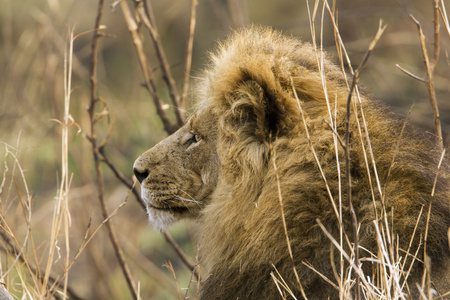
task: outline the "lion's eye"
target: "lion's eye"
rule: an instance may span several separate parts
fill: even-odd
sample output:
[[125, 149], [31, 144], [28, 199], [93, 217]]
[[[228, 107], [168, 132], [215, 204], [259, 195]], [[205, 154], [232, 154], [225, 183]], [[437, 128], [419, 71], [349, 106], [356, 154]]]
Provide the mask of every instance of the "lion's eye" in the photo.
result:
[[185, 141], [183, 145], [186, 147], [188, 147], [193, 144], [199, 142], [201, 139], [200, 135], [197, 134], [193, 134], [192, 132], [192, 137], [190, 137], [186, 142]]

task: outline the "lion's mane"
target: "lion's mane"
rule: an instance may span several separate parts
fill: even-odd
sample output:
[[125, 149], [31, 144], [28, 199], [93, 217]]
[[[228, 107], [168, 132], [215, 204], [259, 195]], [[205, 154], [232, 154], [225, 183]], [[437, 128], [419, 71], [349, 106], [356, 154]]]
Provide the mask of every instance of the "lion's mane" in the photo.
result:
[[[310, 265], [332, 281], [336, 282], [335, 274], [339, 272], [339, 252], [318, 225], [318, 219], [338, 242], [340, 237], [339, 213], [342, 213], [342, 228], [348, 239], [343, 237], [343, 250], [350, 255], [353, 241], [351, 219], [348, 211], [345, 172], [345, 157], [342, 143], [345, 133], [346, 107], [350, 84], [339, 67], [312, 45], [268, 29], [253, 27], [236, 33], [220, 45], [211, 56], [211, 64], [203, 74], [198, 93], [199, 109], [210, 109], [217, 118], [217, 150], [221, 165], [218, 183], [210, 202], [201, 213], [201, 251], [207, 271], [206, 278], [202, 285], [202, 299], [277, 299], [279, 293], [270, 274], [279, 274], [293, 292], [301, 298], [290, 257], [283, 224], [285, 220], [293, 258], [300, 281], [309, 299], [338, 298], [337, 291], [306, 264]], [[435, 138], [430, 134], [420, 133], [376, 101], [360, 90], [356, 90], [352, 102], [350, 126], [350, 148], [353, 205], [360, 225], [359, 242], [362, 257], [370, 257], [369, 251], [376, 256], [379, 252], [374, 221], [382, 224], [389, 223], [399, 254], [408, 267], [417, 249], [418, 253], [408, 283], [421, 282], [423, 252], [428, 210], [432, 202], [426, 242], [427, 253], [436, 276], [431, 278], [437, 285], [448, 289], [450, 278], [447, 267], [450, 254], [447, 232], [450, 226], [450, 197], [448, 177], [448, 164], [445, 159], [437, 173], [441, 151]], [[372, 270], [372, 262], [362, 259], [363, 270]], [[404, 253], [408, 248], [411, 255]], [[344, 272], [348, 271], [346, 262]]]

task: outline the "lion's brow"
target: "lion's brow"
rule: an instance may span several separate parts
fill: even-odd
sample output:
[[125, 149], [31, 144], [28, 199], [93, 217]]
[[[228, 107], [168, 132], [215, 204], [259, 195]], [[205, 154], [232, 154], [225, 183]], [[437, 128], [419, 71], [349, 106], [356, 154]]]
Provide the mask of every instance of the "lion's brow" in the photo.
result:
[[190, 127], [193, 131], [197, 131], [199, 128], [201, 124], [199, 124], [203, 121], [199, 118], [197, 113], [193, 113], [190, 117], [188, 121], [190, 125]]
[[186, 119], [185, 123], [186, 125], [190, 125], [192, 128], [193, 124], [197, 118], [197, 113], [193, 112], [195, 113], [190, 114]]

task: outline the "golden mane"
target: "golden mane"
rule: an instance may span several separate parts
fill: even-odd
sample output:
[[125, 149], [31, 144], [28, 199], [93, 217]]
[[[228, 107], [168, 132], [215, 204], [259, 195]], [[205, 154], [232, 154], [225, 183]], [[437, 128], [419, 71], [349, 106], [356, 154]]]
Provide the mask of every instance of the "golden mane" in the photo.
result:
[[[323, 60], [323, 71], [319, 69], [319, 54], [312, 45], [264, 28], [253, 28], [235, 34], [221, 45], [211, 59], [211, 67], [206, 70], [200, 91], [201, 107], [211, 107], [218, 118], [219, 134], [217, 149], [221, 163], [221, 175], [212, 203], [204, 210], [202, 227], [212, 229], [203, 231], [202, 249], [212, 278], [207, 279], [203, 294], [227, 294], [250, 298], [254, 295], [267, 295], [267, 288], [260, 285], [269, 285], [277, 294], [269, 275], [274, 265], [291, 288], [298, 294], [298, 286], [291, 266], [280, 213], [279, 190], [282, 196], [289, 237], [300, 278], [310, 297], [321, 299], [332, 295], [331, 286], [301, 262], [307, 262], [330, 279], [334, 279], [330, 257], [331, 242], [319, 228], [316, 219], [320, 220], [335, 238], [339, 240], [339, 223], [326, 188], [327, 184], [337, 208], [339, 193], [342, 200], [343, 228], [350, 240], [352, 229], [346, 201], [344, 152], [332, 130], [343, 140], [345, 132], [346, 105], [349, 89], [342, 71], [325, 56]], [[353, 201], [361, 227], [359, 243], [376, 255], [378, 250], [373, 220], [381, 221], [383, 200], [387, 214], [394, 213], [393, 230], [398, 236], [400, 249], [407, 250], [420, 211], [427, 212], [440, 155], [439, 147], [434, 137], [419, 133], [408, 127], [400, 137], [403, 120], [366, 95], [361, 95], [354, 100], [351, 123], [351, 157], [353, 184]], [[434, 197], [427, 241], [428, 253], [437, 269], [444, 262], [448, 264], [449, 246], [446, 234], [450, 224], [450, 210], [448, 176], [448, 165], [444, 164], [438, 179], [438, 196]], [[426, 216], [423, 212], [410, 252], [414, 253], [425, 233]], [[421, 264], [416, 262], [416, 281], [420, 282]], [[316, 152], [325, 180], [313, 155], [310, 143]], [[301, 109], [305, 115], [309, 141], [301, 115]], [[245, 280], [254, 282], [237, 289]], [[335, 250], [336, 266], [339, 251]], [[337, 167], [337, 160], [340, 164], [340, 174]], [[351, 252], [344, 242], [347, 253]], [[367, 262], [362, 265], [369, 270]]]

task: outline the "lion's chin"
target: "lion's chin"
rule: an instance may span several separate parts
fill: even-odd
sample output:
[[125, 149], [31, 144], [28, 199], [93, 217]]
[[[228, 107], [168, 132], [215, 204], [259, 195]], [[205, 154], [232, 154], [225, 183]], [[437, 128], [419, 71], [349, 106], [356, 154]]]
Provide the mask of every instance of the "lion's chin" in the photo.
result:
[[151, 208], [147, 207], [147, 212], [150, 224], [151, 224], [154, 229], [159, 231], [162, 232], [167, 230], [174, 223], [178, 221], [178, 218], [173, 215], [169, 212], [165, 211], [161, 211]]

